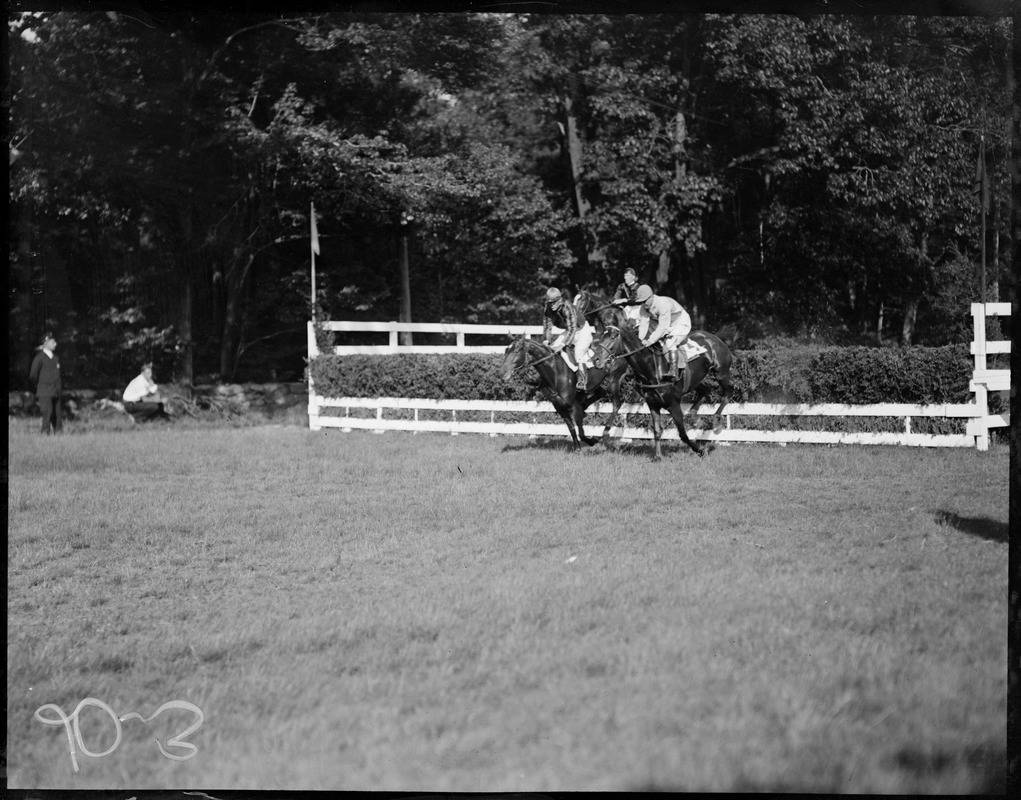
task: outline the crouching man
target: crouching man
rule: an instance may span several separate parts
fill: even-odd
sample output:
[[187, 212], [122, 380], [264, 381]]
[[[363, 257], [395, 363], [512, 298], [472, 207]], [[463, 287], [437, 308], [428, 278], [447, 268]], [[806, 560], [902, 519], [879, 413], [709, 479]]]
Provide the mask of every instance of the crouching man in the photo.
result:
[[130, 382], [123, 393], [123, 402], [126, 411], [138, 420], [143, 421], [153, 419], [172, 419], [165, 406], [165, 402], [159, 392], [157, 384], [152, 379], [152, 364], [144, 364], [141, 373]]

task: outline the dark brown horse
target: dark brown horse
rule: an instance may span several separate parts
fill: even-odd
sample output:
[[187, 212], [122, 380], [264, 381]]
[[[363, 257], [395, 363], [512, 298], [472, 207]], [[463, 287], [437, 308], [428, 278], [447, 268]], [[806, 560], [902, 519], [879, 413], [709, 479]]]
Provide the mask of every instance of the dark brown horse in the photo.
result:
[[645, 345], [632, 327], [608, 326], [593, 345], [594, 365], [599, 368], [612, 367], [613, 362], [626, 360], [632, 368], [637, 387], [646, 399], [651, 414], [655, 448], [654, 461], [661, 458], [660, 440], [662, 433], [661, 411], [666, 408], [673, 417], [681, 439], [690, 449], [701, 456], [705, 449], [691, 440], [686, 431], [681, 398], [690, 391], [696, 391], [696, 398], [691, 410], [694, 415], [711, 390], [703, 381], [712, 374], [721, 389], [721, 402], [715, 414], [715, 426], [719, 426], [722, 412], [728, 401], [732, 387], [730, 373], [733, 357], [731, 347], [738, 331], [733, 324], [728, 324], [715, 334], [694, 330], [688, 337], [706, 348], [706, 352], [689, 361], [677, 381], [662, 378], [661, 357]]
[[621, 307], [613, 304], [605, 297], [599, 293], [583, 289], [575, 297], [574, 304], [584, 315], [588, 323], [594, 327], [597, 336], [603, 333], [606, 327], [613, 325], [620, 327], [625, 326], [628, 322]]
[[600, 443], [600, 439], [585, 436], [582, 422], [587, 408], [597, 401], [609, 397], [613, 405], [611, 416], [606, 422], [601, 439], [606, 443], [611, 427], [615, 424], [621, 401], [621, 380], [629, 365], [624, 359], [618, 359], [607, 367], [589, 367], [587, 375], [587, 390], [579, 392], [577, 388], [577, 375], [565, 362], [562, 355], [543, 343], [522, 337], [513, 339], [505, 351], [501, 373], [504, 381], [510, 381], [516, 372], [532, 367], [537, 371], [545, 394], [566, 424], [577, 448], [583, 443], [590, 446]]

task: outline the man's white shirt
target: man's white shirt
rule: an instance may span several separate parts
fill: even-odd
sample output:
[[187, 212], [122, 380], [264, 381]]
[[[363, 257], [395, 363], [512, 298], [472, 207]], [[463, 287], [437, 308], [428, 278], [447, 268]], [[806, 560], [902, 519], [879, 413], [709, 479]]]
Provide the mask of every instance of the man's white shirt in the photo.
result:
[[140, 374], [129, 383], [123, 394], [123, 402], [138, 402], [148, 395], [157, 391], [157, 384], [149, 379], [144, 375]]

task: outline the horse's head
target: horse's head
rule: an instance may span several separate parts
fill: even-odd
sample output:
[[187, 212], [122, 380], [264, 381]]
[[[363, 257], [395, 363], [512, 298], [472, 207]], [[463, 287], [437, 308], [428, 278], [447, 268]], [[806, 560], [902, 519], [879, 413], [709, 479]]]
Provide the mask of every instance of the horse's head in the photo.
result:
[[623, 318], [619, 309], [609, 303], [607, 298], [596, 292], [583, 289], [574, 297], [574, 304], [583, 315], [588, 323], [601, 333], [607, 325], [616, 324]]
[[523, 337], [511, 338], [510, 343], [505, 350], [504, 356], [501, 369], [501, 377], [506, 382], [511, 381], [515, 373], [525, 365], [527, 353], [526, 348], [526, 339]]
[[600, 370], [612, 370], [614, 361], [622, 349], [622, 333], [619, 327], [610, 325], [594, 340], [591, 349], [593, 366]]

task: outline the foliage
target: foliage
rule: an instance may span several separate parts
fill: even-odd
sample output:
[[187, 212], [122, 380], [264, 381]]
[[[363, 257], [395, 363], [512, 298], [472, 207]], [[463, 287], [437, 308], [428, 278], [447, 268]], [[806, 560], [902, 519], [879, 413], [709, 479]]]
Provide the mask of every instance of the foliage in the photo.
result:
[[320, 239], [316, 301], [331, 318], [394, 319], [400, 314], [399, 252], [407, 245], [413, 319], [423, 321], [534, 322], [544, 286], [612, 288], [629, 265], [658, 290], [682, 299], [700, 325], [705, 318], [732, 318], [767, 335], [808, 335], [827, 343], [897, 340], [937, 346], [961, 340], [962, 306], [977, 298], [982, 244], [979, 205], [973, 192], [980, 142], [985, 142], [991, 201], [986, 214], [988, 284], [995, 288], [1010, 275], [1008, 174], [1009, 20], [996, 18], [797, 15], [587, 15], [257, 12], [218, 15], [63, 11], [10, 14], [10, 373], [21, 384], [33, 342], [46, 326], [62, 331], [69, 362], [111, 365], [138, 343], [182, 376], [297, 375], [309, 294], [309, 206], [315, 203]]
[[[786, 403], [846, 403], [850, 404], [897, 403], [965, 403], [972, 397], [969, 386], [973, 366], [966, 346], [892, 348], [842, 347], [763, 347], [739, 352], [732, 369], [735, 401]], [[320, 395], [362, 397], [389, 396], [435, 399], [462, 399], [521, 400], [538, 398], [533, 370], [505, 384], [499, 376], [501, 356], [445, 354], [435, 355], [388, 355], [320, 356], [312, 363], [312, 377]], [[642, 402], [630, 379], [625, 379], [625, 402]]]

